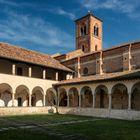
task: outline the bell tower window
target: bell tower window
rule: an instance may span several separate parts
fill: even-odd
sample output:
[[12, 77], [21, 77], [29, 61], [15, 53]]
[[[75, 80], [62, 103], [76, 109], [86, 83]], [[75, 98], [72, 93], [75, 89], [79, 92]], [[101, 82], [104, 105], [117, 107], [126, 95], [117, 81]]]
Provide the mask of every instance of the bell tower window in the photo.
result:
[[86, 29], [87, 30], [86, 28], [86, 24], [84, 27], [84, 35], [86, 35], [86, 31], [87, 33]]
[[94, 34], [95, 36], [99, 36], [99, 29], [97, 25], [95, 25], [94, 28]]
[[85, 36], [87, 33], [87, 28], [85, 24], [81, 26], [80, 31], [80, 36]]
[[82, 27], [81, 26], [80, 37], [81, 35], [82, 37], [84, 32]]

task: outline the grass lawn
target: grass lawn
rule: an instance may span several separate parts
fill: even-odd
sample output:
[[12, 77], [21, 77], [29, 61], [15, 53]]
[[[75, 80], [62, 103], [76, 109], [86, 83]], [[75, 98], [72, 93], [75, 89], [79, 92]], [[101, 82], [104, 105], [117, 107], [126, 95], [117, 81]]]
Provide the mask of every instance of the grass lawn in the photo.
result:
[[[69, 136], [73, 135], [72, 139], [80, 140], [79, 136], [82, 138], [89, 140], [139, 140], [140, 138], [140, 121], [130, 121], [111, 119], [105, 119], [99, 118], [99, 119], [91, 117], [87, 117], [68, 115], [28, 115], [24, 116], [18, 116], [4, 117], [0, 117], [0, 130], [3, 128], [13, 127], [17, 129], [13, 130], [10, 129], [5, 131], [0, 131], [0, 136], [0, 140], [33, 140], [57, 140], [70, 139]], [[21, 125], [34, 125], [37, 127], [35, 128], [20, 128]], [[72, 121], [78, 121], [81, 120], [81, 122], [76, 122], [72, 124], [69, 123]], [[57, 135], [57, 133], [64, 134], [62, 135]], [[85, 122], [83, 121], [85, 120], [89, 120], [90, 121]], [[69, 124], [64, 124], [63, 122], [67, 122]], [[68, 136], [67, 138], [64, 136]], [[50, 125], [53, 124], [55, 125]]]

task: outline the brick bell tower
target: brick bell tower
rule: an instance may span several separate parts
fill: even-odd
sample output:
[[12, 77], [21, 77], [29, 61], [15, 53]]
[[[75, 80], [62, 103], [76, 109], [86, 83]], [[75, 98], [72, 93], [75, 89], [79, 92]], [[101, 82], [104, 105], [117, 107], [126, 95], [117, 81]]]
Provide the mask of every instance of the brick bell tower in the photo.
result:
[[102, 19], [101, 21], [98, 17], [94, 16], [91, 12], [87, 12], [89, 13], [85, 16], [80, 18], [75, 21], [76, 25], [76, 50], [79, 49], [83, 49], [81, 50], [85, 53], [92, 52], [100, 50], [102, 50]]

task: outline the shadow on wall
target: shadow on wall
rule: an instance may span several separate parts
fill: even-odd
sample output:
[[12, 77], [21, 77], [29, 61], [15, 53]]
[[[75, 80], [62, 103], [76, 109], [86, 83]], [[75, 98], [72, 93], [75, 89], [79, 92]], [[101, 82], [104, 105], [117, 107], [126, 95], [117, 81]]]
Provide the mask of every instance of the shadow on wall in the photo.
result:
[[89, 116], [95, 117], [110, 118], [122, 119], [127, 120], [140, 120], [140, 112], [138, 111], [127, 110], [123, 110], [111, 109], [113, 110], [106, 109], [102, 109], [86, 108], [78, 108], [72, 107], [74, 108], [63, 107], [59, 107], [58, 110], [60, 114], [70, 114], [74, 115]]

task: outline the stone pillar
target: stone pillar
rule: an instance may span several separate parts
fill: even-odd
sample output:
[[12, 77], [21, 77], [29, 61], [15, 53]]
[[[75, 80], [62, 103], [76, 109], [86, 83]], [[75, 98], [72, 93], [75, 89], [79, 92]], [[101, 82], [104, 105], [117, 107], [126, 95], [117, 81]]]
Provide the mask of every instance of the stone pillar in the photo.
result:
[[70, 79], [73, 79], [73, 74], [71, 74], [70, 77]]
[[69, 95], [67, 95], [67, 107], [69, 107]]
[[109, 110], [111, 110], [112, 106], [112, 97], [110, 93], [109, 96], [109, 108], [108, 106]]
[[123, 53], [123, 71], [131, 71], [131, 44], [130, 44], [126, 51]]
[[103, 63], [102, 52], [100, 52], [99, 56], [96, 60], [96, 74], [103, 74], [103, 68], [102, 67]]
[[58, 81], [58, 72], [56, 72], [56, 81]]
[[14, 64], [12, 64], [12, 75], [15, 75], [16, 73], [16, 65]]
[[58, 92], [57, 102], [57, 106], [59, 106], [59, 101], [60, 103], [59, 99], [60, 101], [60, 95], [58, 90]]
[[31, 98], [32, 100], [31, 94], [29, 94], [29, 107], [31, 107]]
[[32, 75], [32, 67], [29, 67], [28, 72], [29, 75], [27, 76], [31, 77]]
[[131, 63], [132, 56], [131, 55], [131, 50], [132, 44], [130, 44], [129, 49], [129, 68], [128, 68], [130, 72], [132, 68]]
[[67, 74], [66, 77], [67, 80], [70, 79], [70, 74]]
[[93, 108], [95, 108], [95, 94], [93, 94]]
[[129, 93], [128, 96], [128, 110], [131, 110], [131, 93]]
[[81, 93], [79, 96], [79, 107], [81, 107]]
[[15, 93], [12, 93], [12, 107], [15, 107]]
[[80, 71], [80, 57], [78, 57], [78, 78], [82, 77], [81, 76]]
[[45, 99], [46, 95], [44, 93], [43, 95], [43, 106], [46, 106], [45, 102], [46, 100], [45, 101], [46, 97]]
[[43, 79], [46, 79], [46, 70], [44, 68], [43, 73]]

